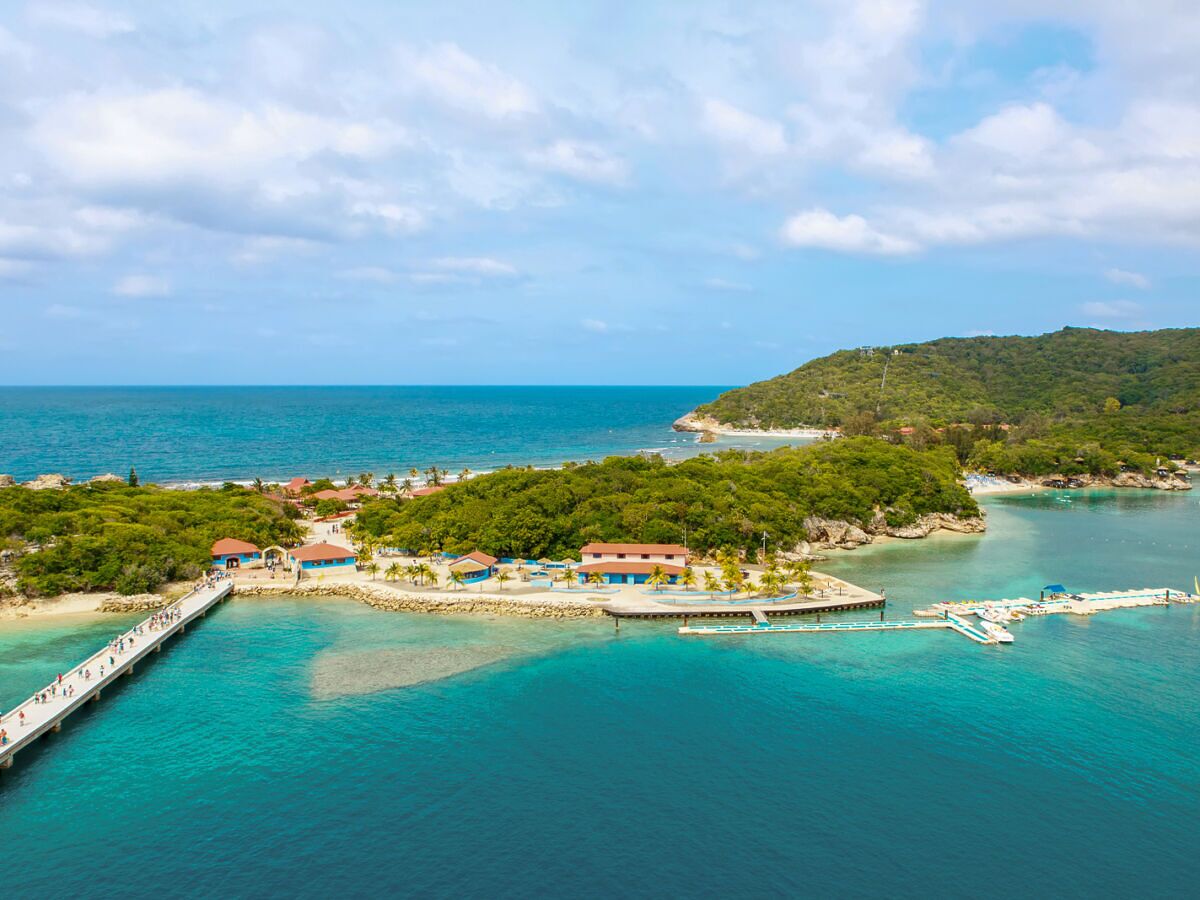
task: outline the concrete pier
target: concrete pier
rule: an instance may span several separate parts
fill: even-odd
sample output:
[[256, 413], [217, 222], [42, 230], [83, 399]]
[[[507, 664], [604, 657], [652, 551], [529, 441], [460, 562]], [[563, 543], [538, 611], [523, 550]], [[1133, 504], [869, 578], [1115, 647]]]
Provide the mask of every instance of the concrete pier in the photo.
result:
[[[150, 630], [151, 616], [116, 638], [125, 640], [125, 650], [119, 651], [106, 647], [65, 672], [55, 694], [49, 695], [53, 681], [36, 693], [48, 693], [47, 702], [36, 702], [33, 696], [0, 717], [0, 729], [7, 732], [8, 743], [0, 747], [0, 770], [11, 767], [14, 756], [43, 735], [58, 732], [69, 716], [89, 702], [99, 702], [103, 688], [122, 677], [132, 675], [136, 663], [161, 649], [161, 645], [171, 636], [184, 633], [187, 624], [203, 615], [212, 607], [228, 596], [234, 586], [231, 580], [223, 579], [213, 586], [194, 590], [160, 612], [177, 611], [178, 618], [157, 630]], [[92, 679], [84, 680], [83, 670], [92, 670]], [[64, 688], [74, 687], [74, 696], [64, 695]], [[104, 676], [99, 674], [103, 666]]]

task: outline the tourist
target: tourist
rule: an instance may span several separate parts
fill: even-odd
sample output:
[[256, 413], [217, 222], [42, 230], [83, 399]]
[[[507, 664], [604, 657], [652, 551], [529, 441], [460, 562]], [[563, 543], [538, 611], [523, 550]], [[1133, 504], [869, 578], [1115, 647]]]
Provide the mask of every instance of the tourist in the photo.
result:
[[7, 732], [5, 729], [0, 728], [0, 746], [6, 746], [9, 742]]
[[19, 724], [23, 727], [25, 724], [25, 714], [23, 710], [20, 710], [18, 716], [19, 714]]

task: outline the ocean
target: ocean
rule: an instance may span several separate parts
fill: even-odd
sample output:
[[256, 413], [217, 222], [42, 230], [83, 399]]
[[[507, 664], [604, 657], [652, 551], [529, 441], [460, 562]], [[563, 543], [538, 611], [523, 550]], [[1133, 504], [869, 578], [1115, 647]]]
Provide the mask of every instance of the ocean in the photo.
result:
[[[465, 467], [479, 473], [512, 464], [546, 466], [648, 450], [676, 458], [699, 452], [698, 435], [673, 432], [671, 422], [722, 392], [722, 387], [408, 387], [240, 387], [0, 388], [0, 471], [25, 481], [45, 472], [58, 472], [79, 480], [109, 472], [124, 476], [135, 466], [142, 481], [172, 484], [197, 484], [252, 480], [285, 481], [296, 475], [340, 477], [370, 471], [378, 477], [436, 465], [456, 473]], [[716, 446], [772, 447], [791, 442], [764, 438], [722, 438]]]
[[[1200, 605], [1037, 618], [1013, 625], [1014, 645], [984, 648], [948, 631], [684, 639], [668, 624], [533, 620], [382, 613], [350, 600], [240, 599], [224, 605], [114, 692], [0, 775], [0, 836], [6, 885], [13, 896], [62, 896], [111, 890], [132, 896], [813, 897], [1176, 897], [1193, 895], [1200, 870], [1195, 844], [1200, 816]], [[984, 499], [990, 533], [888, 543], [838, 555], [821, 568], [869, 587], [887, 587], [892, 617], [944, 598], [1032, 596], [1049, 581], [1080, 590], [1191, 585], [1200, 561], [1200, 496], [1112, 490]], [[124, 624], [116, 617], [95, 623], [6, 623], [0, 630], [0, 707], [8, 706]]]

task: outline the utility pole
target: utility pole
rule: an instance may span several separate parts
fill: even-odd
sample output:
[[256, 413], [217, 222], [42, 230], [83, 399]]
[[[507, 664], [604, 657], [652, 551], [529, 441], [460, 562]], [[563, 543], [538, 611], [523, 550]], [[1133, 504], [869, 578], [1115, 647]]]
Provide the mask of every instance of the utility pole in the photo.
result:
[[765, 566], [767, 555], [767, 551], [766, 549], [768, 534], [765, 529], [762, 536], [762, 561]]

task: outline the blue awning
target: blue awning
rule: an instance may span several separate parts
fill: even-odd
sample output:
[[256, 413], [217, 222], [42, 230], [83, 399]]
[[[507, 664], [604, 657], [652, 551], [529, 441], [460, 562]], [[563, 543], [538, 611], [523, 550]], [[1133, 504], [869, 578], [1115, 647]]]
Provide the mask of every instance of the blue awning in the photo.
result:
[[1052, 593], [1066, 593], [1067, 591], [1064, 585], [1058, 584], [1051, 584], [1045, 586], [1042, 590]]

